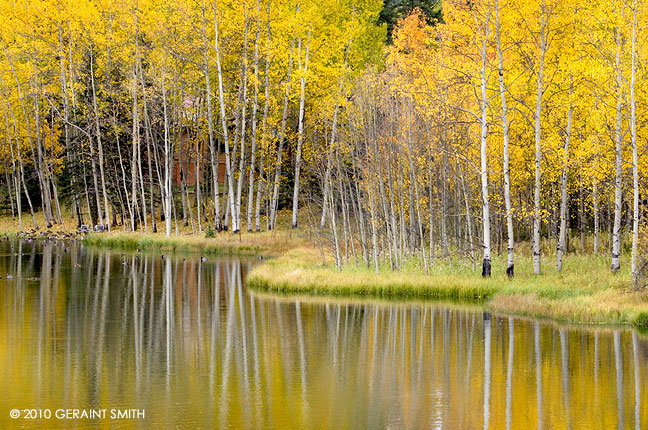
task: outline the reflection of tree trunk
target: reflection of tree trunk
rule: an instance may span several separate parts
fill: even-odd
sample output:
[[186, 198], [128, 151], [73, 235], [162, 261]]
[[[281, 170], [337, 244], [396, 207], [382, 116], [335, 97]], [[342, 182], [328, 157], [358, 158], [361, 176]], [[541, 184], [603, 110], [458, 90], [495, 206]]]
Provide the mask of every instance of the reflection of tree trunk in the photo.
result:
[[506, 428], [507, 430], [511, 428], [512, 414], [512, 377], [513, 371], [514, 349], [515, 338], [514, 333], [514, 322], [513, 318], [509, 317], [508, 319], [509, 337], [509, 344], [507, 368], [506, 397]]
[[[105, 265], [104, 277], [98, 276], [98, 283], [101, 278], [103, 281], [103, 289], [101, 292], [101, 308], [99, 312], [99, 324], [97, 336], [97, 344], [93, 350], [95, 357], [95, 377], [99, 378], [102, 369], [105, 329], [106, 321], [108, 317], [108, 307], [110, 284], [111, 256], [109, 252], [104, 255]], [[97, 391], [97, 399], [99, 395]], [[100, 388], [97, 385], [97, 390]]]
[[640, 413], [641, 409], [641, 382], [639, 357], [639, 353], [638, 336], [636, 331], [632, 331], [632, 338], [634, 365], [635, 398], [635, 429], [641, 429]]
[[139, 392], [141, 385], [141, 340], [140, 321], [141, 317], [138, 300], [139, 299], [138, 292], [138, 276], [136, 276], [136, 261], [134, 255], [131, 259], [130, 270], [131, 277], [130, 282], [132, 285], [133, 311], [134, 351], [135, 349], [135, 375], [136, 391]]
[[300, 302], [298, 300], [295, 305], [297, 332], [300, 361], [301, 386], [302, 396], [302, 403], [304, 411], [304, 415], [302, 419], [304, 423], [310, 422], [308, 403], [308, 390], [307, 386], [308, 380], [306, 370], [306, 358], [304, 336], [304, 331], [302, 321]]
[[171, 259], [167, 257], [165, 260], [164, 279], [165, 310], [166, 330], [166, 366], [167, 388], [169, 385], [169, 380], [171, 373], [172, 333], [173, 323], [173, 291], [172, 270]]
[[483, 403], [484, 422], [483, 426], [485, 430], [489, 428], [490, 410], [490, 396], [491, 374], [491, 314], [484, 314], [484, 396]]
[[572, 425], [571, 420], [570, 406], [571, 400], [570, 401], [569, 366], [569, 337], [564, 328], [560, 328], [561, 357], [561, 371], [562, 379], [563, 401], [563, 405], [565, 412], [567, 424], [567, 428], [571, 429]]
[[594, 335], [594, 390], [597, 395], [598, 395], [598, 371], [599, 365], [598, 367], [599, 359], [599, 332], [595, 332]]
[[535, 353], [536, 375], [536, 392], [538, 424], [538, 429], [543, 429], [543, 399], [542, 376], [542, 366], [541, 343], [541, 337], [540, 326], [538, 322], [534, 322], [534, 345]]
[[616, 385], [618, 413], [618, 429], [625, 429], [624, 422], [624, 399], [623, 376], [623, 363], [620, 336], [620, 331], [616, 330], [613, 335], [614, 349], [616, 373]]

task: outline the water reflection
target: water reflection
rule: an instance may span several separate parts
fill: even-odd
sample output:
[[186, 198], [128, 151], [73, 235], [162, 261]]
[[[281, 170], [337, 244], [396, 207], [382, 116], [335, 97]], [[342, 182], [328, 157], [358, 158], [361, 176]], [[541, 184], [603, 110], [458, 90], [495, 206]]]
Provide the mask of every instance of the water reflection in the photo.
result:
[[247, 292], [243, 280], [252, 263], [239, 260], [201, 261], [195, 258], [94, 251], [68, 243], [0, 243], [0, 393], [0, 427], [99, 427], [107, 423], [98, 419], [79, 422], [10, 420], [8, 410], [15, 408], [145, 408], [146, 420], [119, 422], [119, 427], [238, 428], [623, 428], [647, 423], [645, 395], [646, 373], [641, 370], [648, 350], [645, 340], [634, 331], [587, 330], [484, 314], [475, 310], [424, 303], [399, 304], [278, 298]]

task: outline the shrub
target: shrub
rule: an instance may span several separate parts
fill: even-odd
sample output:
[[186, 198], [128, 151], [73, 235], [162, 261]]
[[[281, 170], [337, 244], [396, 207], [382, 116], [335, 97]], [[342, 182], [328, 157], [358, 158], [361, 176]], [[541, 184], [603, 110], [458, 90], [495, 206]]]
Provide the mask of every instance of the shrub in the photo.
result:
[[215, 232], [211, 225], [208, 225], [205, 233], [205, 237], [208, 238], [214, 238], [215, 236]]

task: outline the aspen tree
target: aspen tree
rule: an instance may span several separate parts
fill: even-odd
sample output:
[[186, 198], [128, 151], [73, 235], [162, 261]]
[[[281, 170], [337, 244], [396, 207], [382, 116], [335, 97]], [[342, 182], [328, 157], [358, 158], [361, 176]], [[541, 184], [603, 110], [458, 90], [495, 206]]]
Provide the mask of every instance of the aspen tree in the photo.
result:
[[501, 38], [500, 9], [499, 0], [495, 0], [495, 13], [496, 23], [495, 33], [497, 46], [498, 62], [499, 89], [501, 98], [502, 108], [502, 113], [501, 118], [502, 124], [503, 146], [503, 165], [504, 187], [504, 195], [506, 215], [507, 231], [507, 266], [506, 273], [509, 278], [514, 277], [514, 242], [513, 219], [513, 211], [511, 201], [510, 159], [509, 140], [509, 127], [508, 110], [506, 89], [504, 81], [504, 76], [503, 55]]
[[637, 0], [633, 0], [632, 11], [631, 68], [630, 93], [630, 123], [632, 146], [632, 161], [633, 183], [633, 205], [632, 216], [633, 220], [632, 235], [631, 266], [631, 272], [635, 283], [638, 279], [637, 254], [637, 249], [639, 230], [639, 186], [638, 163], [637, 133], [636, 126], [636, 98], [635, 94], [636, 76], [636, 55], [637, 51], [636, 47], [637, 35], [637, 9], [638, 7]]
[[300, 94], [298, 135], [298, 139], [295, 160], [295, 168], [293, 192], [292, 217], [292, 222], [291, 227], [295, 229], [298, 225], [298, 207], [300, 183], [301, 165], [302, 149], [304, 134], [304, 119], [305, 97], [306, 75], [308, 72], [309, 53], [311, 37], [311, 25], [309, 25], [306, 40], [305, 57], [303, 63], [301, 55], [302, 43], [301, 34], [298, 38], [298, 62], [300, 78]]

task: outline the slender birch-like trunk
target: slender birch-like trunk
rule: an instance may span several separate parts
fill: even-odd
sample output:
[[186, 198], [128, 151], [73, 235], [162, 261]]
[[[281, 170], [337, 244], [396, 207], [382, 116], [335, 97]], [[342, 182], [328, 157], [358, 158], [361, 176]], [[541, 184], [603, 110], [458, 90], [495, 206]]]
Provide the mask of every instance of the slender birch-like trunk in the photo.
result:
[[499, 80], [499, 84], [502, 106], [502, 118], [503, 150], [503, 166], [504, 188], [504, 196], [506, 213], [507, 233], [507, 266], [506, 273], [509, 278], [514, 278], [514, 240], [513, 217], [511, 199], [510, 161], [509, 138], [509, 129], [508, 110], [506, 94], [506, 88], [504, 82], [503, 57], [501, 42], [501, 30], [499, 16], [499, 0], [496, 0], [495, 6], [496, 28], [496, 37], [498, 56]]
[[236, 198], [234, 206], [233, 221], [233, 233], [239, 233], [241, 225], [241, 204], [242, 192], [245, 175], [245, 160], [246, 148], [245, 143], [246, 121], [246, 115], [248, 80], [248, 51], [247, 47], [248, 43], [248, 30], [249, 26], [247, 14], [247, 9], [244, 2], [245, 20], [244, 53], [243, 54], [242, 68], [243, 88], [242, 93], [241, 112], [240, 155], [239, 174], [236, 191]]
[[132, 115], [132, 154], [130, 162], [131, 166], [131, 185], [132, 205], [131, 222], [132, 232], [137, 230], [138, 211], [137, 186], [137, 156], [139, 144], [139, 119], [138, 108], [137, 85], [137, 77], [136, 66], [133, 69], [133, 79], [132, 96], [133, 100]]
[[560, 221], [559, 240], [557, 250], [557, 256], [556, 265], [558, 272], [562, 272], [563, 257], [566, 252], [567, 226], [567, 204], [568, 192], [567, 188], [569, 152], [569, 148], [572, 130], [573, 104], [572, 106], [573, 83], [573, 78], [570, 73], [570, 82], [568, 98], [569, 98], [569, 104], [567, 116], [567, 126], [564, 145], [563, 156], [563, 167], [561, 177], [561, 192], [560, 215]]
[[278, 201], [279, 186], [284, 142], [286, 137], [285, 132], [288, 113], [289, 99], [292, 77], [293, 54], [295, 38], [293, 37], [291, 41], [289, 62], [288, 67], [283, 107], [283, 112], [277, 152], [277, 162], [273, 183], [273, 190], [270, 207], [269, 222], [269, 229], [274, 230], [276, 226], [276, 221]]
[[483, 242], [483, 252], [482, 277], [491, 277], [491, 226], [490, 219], [489, 188], [487, 156], [488, 120], [488, 110], [489, 106], [488, 102], [486, 69], [488, 60], [488, 55], [487, 50], [490, 31], [490, 9], [481, 25], [483, 25], [484, 38], [481, 44], [480, 50], [481, 58], [480, 79], [481, 93], [481, 116], [480, 123], [481, 127], [480, 140], [480, 158], [481, 164], [480, 169], [482, 204]]
[[172, 219], [172, 213], [171, 209], [172, 203], [172, 184], [171, 179], [173, 164], [173, 147], [170, 141], [169, 132], [169, 127], [166, 92], [165, 77], [164, 71], [162, 74], [162, 93], [163, 105], [164, 127], [164, 195], [165, 203], [164, 207], [165, 217], [166, 236], [171, 237]]
[[[338, 94], [335, 106], [331, 134], [331, 139], [327, 151], [327, 163], [324, 181], [324, 195], [327, 195], [329, 191], [328, 188], [330, 185], [330, 179], [332, 165], [331, 160], [331, 154], [336, 141], [339, 105], [339, 100], [341, 96], [343, 87], [344, 75], [340, 80]], [[326, 213], [328, 209], [328, 200], [324, 199], [323, 203], [321, 220], [320, 221], [320, 228], [324, 228], [326, 220]]]
[[265, 173], [265, 153], [267, 149], [267, 121], [269, 110], [269, 97], [270, 83], [269, 79], [270, 51], [270, 42], [271, 38], [270, 23], [270, 1], [268, 1], [267, 17], [266, 28], [267, 26], [266, 43], [266, 51], [265, 86], [264, 98], [265, 96], [264, 108], [262, 120], [262, 137], [261, 154], [259, 162], [259, 179], [257, 185], [257, 189], [255, 214], [255, 231], [260, 232], [260, 221], [261, 203], [266, 187], [267, 179], [264, 179]]
[[534, 118], [535, 155], [534, 186], [534, 205], [533, 222], [532, 247], [534, 274], [538, 276], [541, 272], [540, 238], [541, 220], [540, 208], [541, 200], [541, 161], [542, 155], [541, 132], [541, 117], [543, 104], [544, 82], [544, 73], [545, 59], [547, 47], [546, 20], [546, 1], [542, 0], [541, 10], [540, 43], [540, 55], [537, 76], [537, 87], [536, 104]]
[[[5, 98], [2, 99], [3, 105], [3, 109], [5, 120], [5, 128], [7, 144], [9, 146], [12, 163], [12, 176], [14, 180], [14, 186], [16, 202], [16, 208], [19, 224], [19, 228], [21, 231], [23, 227], [22, 220], [22, 214], [21, 195], [20, 186], [21, 182], [22, 162], [19, 145], [17, 145], [17, 149], [18, 157], [15, 156], [10, 130], [10, 126], [8, 114], [10, 107], [5, 102]], [[19, 162], [19, 168], [16, 167], [16, 162], [17, 158]], [[31, 208], [31, 202], [27, 193], [26, 198], [27, 196]], [[4, 85], [3, 81], [3, 90], [5, 90]], [[33, 214], [33, 208], [32, 210], [32, 216]]]
[[[16, 141], [16, 145], [19, 158], [19, 162], [23, 187], [25, 193], [29, 204], [33, 223], [36, 230], [39, 228], [37, 224], [33, 207], [27, 188], [25, 179], [24, 166], [21, 155], [20, 145], [20, 141], [15, 113], [13, 112], [6, 87], [3, 81], [3, 88], [4, 88], [7, 100], [7, 106], [11, 113], [13, 121], [14, 135]], [[2, 47], [10, 66], [15, 80], [20, 102], [27, 127], [29, 143], [33, 154], [33, 146], [32, 142], [30, 121], [25, 107], [24, 100], [20, 83], [12, 61], [7, 53], [5, 45], [3, 43]], [[39, 168], [37, 172], [40, 181], [42, 182], [41, 177], [41, 171]]]
[[635, 1], [633, 5], [632, 40], [632, 49], [631, 72], [630, 93], [631, 115], [630, 119], [632, 146], [633, 160], [632, 164], [633, 168], [633, 230], [632, 241], [631, 270], [634, 282], [638, 280], [637, 254], [637, 249], [639, 229], [639, 189], [638, 166], [637, 131], [636, 130], [636, 104], [635, 95], [636, 73], [636, 34], [637, 12], [637, 2]]
[[304, 64], [302, 66], [301, 51], [302, 41], [300, 35], [298, 41], [298, 62], [300, 74], [300, 97], [299, 120], [299, 127], [297, 147], [295, 159], [295, 169], [293, 195], [292, 218], [292, 222], [291, 227], [295, 229], [298, 225], [298, 205], [300, 185], [300, 178], [301, 160], [304, 129], [304, 115], [305, 95], [306, 75], [308, 71], [309, 54], [311, 34], [311, 26], [309, 26], [308, 31], [305, 56]]
[[611, 270], [616, 273], [620, 268], [620, 235], [622, 211], [622, 191], [623, 182], [622, 171], [623, 157], [622, 148], [623, 132], [622, 128], [624, 95], [623, 94], [623, 79], [621, 67], [622, 39], [620, 28], [616, 28], [616, 36], [615, 34], [616, 48], [615, 64], [616, 70], [616, 98], [617, 96], [616, 111], [615, 146], [615, 169], [614, 192], [614, 219], [612, 235], [612, 255]]
[[257, 122], [258, 100], [259, 59], [260, 23], [260, 0], [257, 0], [257, 18], [255, 34], [254, 53], [254, 98], [251, 119], [251, 155], [250, 160], [248, 197], [247, 204], [247, 231], [252, 232], [252, 225], [254, 194], [254, 187], [256, 160], [257, 144]]
[[[214, 19], [214, 28], [215, 30], [214, 43], [216, 54], [216, 58], [218, 78], [219, 101], [220, 107], [221, 124], [223, 133], [223, 141], [225, 152], [226, 172], [228, 184], [228, 197], [231, 213], [234, 213], [234, 186], [231, 166], [232, 166], [230, 155], [229, 140], [226, 114], [225, 105], [223, 83], [223, 74], [222, 70], [219, 37], [218, 10], [215, 10]], [[215, 185], [217, 185], [217, 174], [213, 164], [212, 169], [214, 170], [213, 174], [216, 175]]]
[[[105, 225], [104, 222], [104, 218], [100, 216], [100, 224], [105, 227], [110, 231], [110, 219], [104, 168], [104, 158], [100, 127], [99, 122], [99, 115], [97, 103], [94, 74], [94, 57], [91, 50], [91, 71], [92, 99], [97, 147], [99, 159], [99, 167], [104, 207]], [[97, 195], [97, 204], [100, 205], [99, 198]]]
[[[216, 155], [217, 154], [213, 126], [213, 119], [212, 96], [209, 66], [208, 44], [207, 39], [205, 9], [204, 3], [201, 2], [202, 30], [203, 54], [203, 63], [206, 88], [207, 114], [208, 135], [209, 141], [210, 158], [212, 174], [212, 181], [214, 213], [215, 230], [222, 231], [219, 195], [218, 170]], [[196, 186], [198, 213], [199, 232], [201, 230], [200, 192], [199, 190], [200, 184], [198, 176], [196, 176]], [[197, 170], [196, 174], [198, 174], [199, 160], [201, 154], [197, 151], [196, 156]], [[226, 126], [223, 136], [227, 136]], [[215, 14], [215, 20], [217, 19]], [[227, 139], [225, 139], [227, 145]]]

